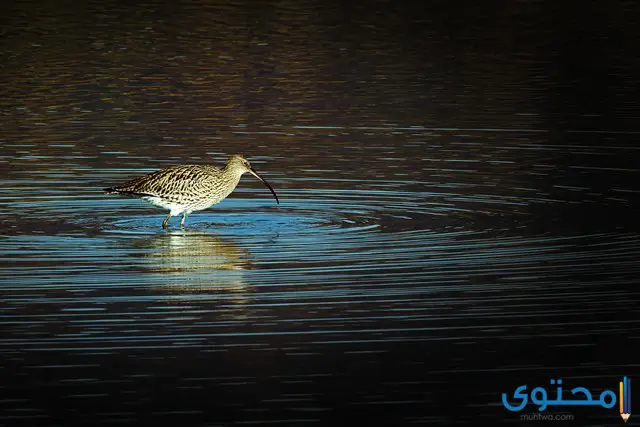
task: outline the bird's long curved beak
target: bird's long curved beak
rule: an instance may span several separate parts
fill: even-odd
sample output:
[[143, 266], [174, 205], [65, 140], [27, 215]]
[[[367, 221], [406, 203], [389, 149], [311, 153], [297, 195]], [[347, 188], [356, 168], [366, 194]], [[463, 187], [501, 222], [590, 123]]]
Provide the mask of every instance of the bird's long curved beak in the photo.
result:
[[267, 181], [260, 177], [257, 173], [253, 168], [250, 168], [249, 171], [250, 173], [264, 183], [274, 196], [278, 204], [279, 204], [279, 201], [277, 196], [275, 192], [271, 186], [267, 183]]

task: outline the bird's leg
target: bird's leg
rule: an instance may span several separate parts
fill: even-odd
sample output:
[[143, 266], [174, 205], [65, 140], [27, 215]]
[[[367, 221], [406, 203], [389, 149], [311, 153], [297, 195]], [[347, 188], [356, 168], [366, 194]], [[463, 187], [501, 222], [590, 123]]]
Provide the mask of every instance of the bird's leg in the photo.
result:
[[171, 215], [170, 213], [164, 221], [163, 221], [162, 226], [166, 231], [168, 228], [168, 223], [171, 217]]
[[181, 223], [181, 227], [184, 227], [184, 224], [187, 216], [187, 212], [185, 211], [184, 210], [182, 217]]

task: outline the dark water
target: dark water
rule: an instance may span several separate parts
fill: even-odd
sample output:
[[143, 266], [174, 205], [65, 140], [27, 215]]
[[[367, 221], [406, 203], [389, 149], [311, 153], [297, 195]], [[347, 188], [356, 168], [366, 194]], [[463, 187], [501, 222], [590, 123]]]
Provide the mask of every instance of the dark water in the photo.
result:
[[[1, 425], [106, 425], [168, 422], [175, 425], [316, 424], [392, 425], [494, 422], [520, 424], [520, 413], [508, 412], [500, 399], [521, 384], [549, 386], [549, 378], [563, 378], [567, 388], [616, 389], [621, 376], [638, 374], [639, 301], [640, 235], [638, 224], [640, 161], [635, 8], [632, 3], [581, 5], [581, 15], [551, 2], [432, 4], [415, 8], [387, 2], [183, 2], [130, 6], [117, 2], [15, 2], [2, 16], [0, 114], [0, 285]], [[227, 154], [242, 152], [279, 193], [280, 206], [257, 180], [245, 175], [237, 190], [217, 207], [189, 216], [186, 230], [160, 228], [165, 212], [139, 201], [103, 195], [100, 189], [172, 164], [224, 162]], [[549, 411], [574, 416], [574, 425], [621, 425], [616, 408], [568, 407]]]

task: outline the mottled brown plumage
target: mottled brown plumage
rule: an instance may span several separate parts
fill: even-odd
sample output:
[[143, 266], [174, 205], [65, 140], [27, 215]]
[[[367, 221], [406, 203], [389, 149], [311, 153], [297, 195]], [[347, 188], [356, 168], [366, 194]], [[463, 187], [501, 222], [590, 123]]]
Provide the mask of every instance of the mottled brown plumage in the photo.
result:
[[162, 224], [166, 230], [170, 217], [182, 214], [181, 226], [183, 226], [187, 215], [192, 212], [205, 209], [223, 200], [234, 190], [243, 174], [249, 172], [263, 182], [270, 189], [279, 204], [278, 197], [270, 185], [255, 172], [248, 161], [242, 155], [232, 155], [223, 169], [208, 165], [186, 165], [170, 167], [129, 181], [120, 186], [103, 189], [107, 194], [118, 194], [141, 198], [156, 206], [171, 210], [169, 214]]

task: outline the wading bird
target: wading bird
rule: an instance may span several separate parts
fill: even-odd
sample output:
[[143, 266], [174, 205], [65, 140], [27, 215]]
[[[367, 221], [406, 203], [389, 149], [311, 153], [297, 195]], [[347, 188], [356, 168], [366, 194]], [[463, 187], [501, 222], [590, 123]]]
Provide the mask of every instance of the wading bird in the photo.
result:
[[103, 189], [108, 194], [117, 194], [140, 198], [156, 206], [170, 210], [169, 214], [161, 225], [167, 230], [170, 217], [182, 214], [181, 226], [184, 226], [187, 215], [195, 211], [203, 210], [225, 199], [236, 188], [242, 175], [247, 171], [264, 183], [274, 196], [279, 205], [279, 200], [274, 190], [251, 166], [248, 160], [241, 155], [231, 155], [223, 170], [211, 165], [186, 165], [176, 166], [157, 171], [131, 180], [119, 186]]

